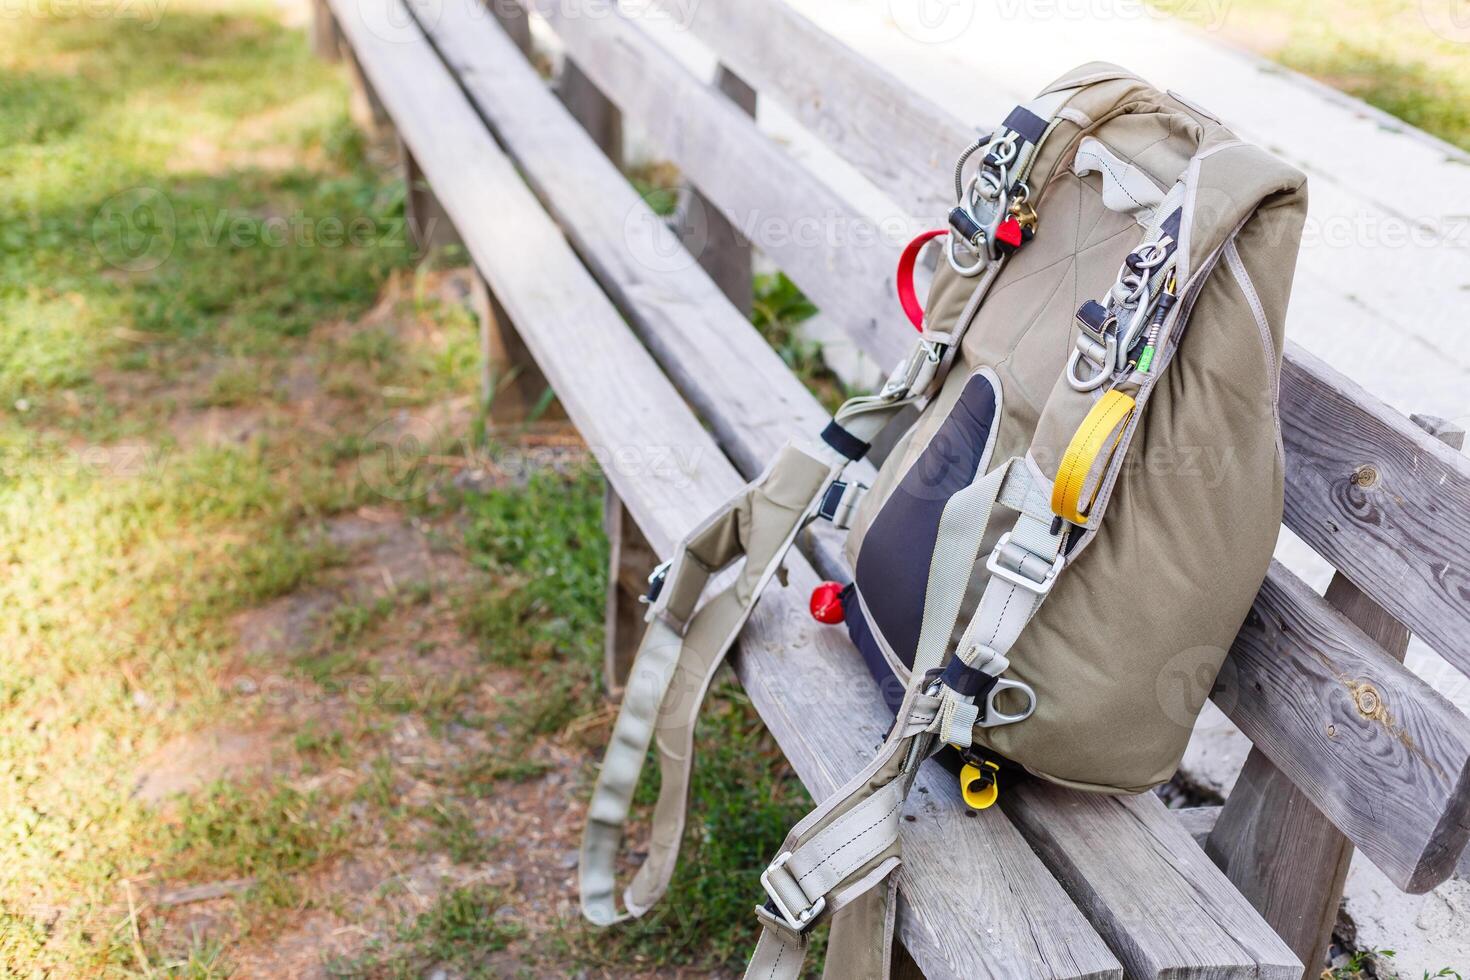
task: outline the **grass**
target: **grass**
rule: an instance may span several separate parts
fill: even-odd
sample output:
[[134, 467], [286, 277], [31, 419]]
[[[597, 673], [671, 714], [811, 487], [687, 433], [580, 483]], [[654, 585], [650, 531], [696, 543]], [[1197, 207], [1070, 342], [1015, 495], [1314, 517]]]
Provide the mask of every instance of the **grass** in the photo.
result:
[[400, 929], [392, 940], [358, 958], [333, 960], [326, 965], [329, 975], [347, 978], [390, 978], [394, 980], [417, 980], [435, 967], [452, 969], [456, 975], [468, 978], [485, 978], [507, 975], [486, 961], [488, 955], [504, 950], [523, 934], [520, 926], [498, 915], [508, 898], [493, 887], [479, 885], [454, 889], [439, 899], [434, 906]]
[[1459, 147], [1470, 150], [1470, 58], [1466, 57], [1470, 28], [1462, 2], [1451, 0], [1307, 0], [1287, 4], [1274, 0], [1232, 0], [1221, 19], [1214, 7], [1187, 0], [1151, 0], [1156, 7], [1220, 32], [1223, 37], [1358, 98]]

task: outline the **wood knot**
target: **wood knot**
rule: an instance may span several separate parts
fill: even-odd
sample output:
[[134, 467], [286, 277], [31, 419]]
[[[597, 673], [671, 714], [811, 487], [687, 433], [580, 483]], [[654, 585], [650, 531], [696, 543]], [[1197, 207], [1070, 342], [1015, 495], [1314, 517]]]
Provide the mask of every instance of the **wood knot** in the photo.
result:
[[1364, 683], [1357, 686], [1353, 694], [1358, 712], [1366, 718], [1376, 718], [1382, 710], [1382, 701], [1378, 691], [1370, 684]]
[[1329, 738], [1335, 738], [1337, 731], [1335, 725], [1329, 724], [1326, 728], [1326, 733]]
[[1352, 483], [1362, 489], [1370, 488], [1378, 482], [1379, 473], [1375, 466], [1367, 463], [1358, 467], [1354, 472], [1351, 478]]

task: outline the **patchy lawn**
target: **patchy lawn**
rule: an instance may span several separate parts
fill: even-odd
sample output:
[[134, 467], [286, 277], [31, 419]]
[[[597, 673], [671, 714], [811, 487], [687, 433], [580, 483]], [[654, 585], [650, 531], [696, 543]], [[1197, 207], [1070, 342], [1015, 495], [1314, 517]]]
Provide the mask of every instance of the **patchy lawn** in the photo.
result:
[[599, 676], [606, 549], [600, 526], [603, 481], [573, 431], [552, 422], [486, 432], [476, 400], [476, 346], [468, 274], [455, 253], [419, 261], [407, 236], [392, 147], [368, 146], [349, 118], [344, 72], [309, 57], [298, 12], [255, 0], [178, 0], [135, 17], [12, 17], [0, 39], [0, 212], [19, 217], [0, 226], [0, 605], [0, 964], [16, 976], [468, 976], [665, 975], [732, 968], [749, 951], [756, 868], [809, 803], [737, 688], [722, 685], [703, 728], [688, 857], [671, 902], [643, 924], [608, 935], [586, 929], [575, 915], [575, 858], [586, 794], [612, 719]]
[[1463, 0], [1233, 0], [1223, 7], [1191, 0], [1150, 0], [1156, 7], [1218, 32], [1219, 36], [1360, 99], [1466, 150], [1470, 150], [1470, 12]]

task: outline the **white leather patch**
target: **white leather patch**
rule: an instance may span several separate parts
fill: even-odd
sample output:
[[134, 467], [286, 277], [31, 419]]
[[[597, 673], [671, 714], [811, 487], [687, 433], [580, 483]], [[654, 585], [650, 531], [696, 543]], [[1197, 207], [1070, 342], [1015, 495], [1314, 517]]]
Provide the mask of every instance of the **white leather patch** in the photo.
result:
[[1123, 160], [1099, 140], [1091, 136], [1083, 138], [1073, 164], [1073, 170], [1079, 177], [1091, 173], [1100, 173], [1103, 183], [1102, 199], [1105, 206], [1115, 212], [1131, 214], [1140, 225], [1147, 227], [1165, 196], [1164, 191], [1144, 172], [1130, 163]]

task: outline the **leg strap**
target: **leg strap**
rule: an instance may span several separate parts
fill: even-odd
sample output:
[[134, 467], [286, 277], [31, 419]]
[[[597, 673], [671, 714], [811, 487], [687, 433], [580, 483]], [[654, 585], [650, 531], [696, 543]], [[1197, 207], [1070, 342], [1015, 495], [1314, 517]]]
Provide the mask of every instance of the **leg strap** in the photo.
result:
[[[788, 445], [762, 475], [677, 546], [647, 616], [649, 624], [631, 671], [623, 702], [589, 807], [579, 867], [583, 915], [603, 926], [645, 913], [662, 896], [672, 876], [682, 836], [692, 763], [695, 720], [706, 690], [765, 585], [774, 576], [798, 531], [811, 519], [826, 487], [840, 470], [843, 461]], [[649, 855], [624, 896], [626, 912], [619, 912], [615, 897], [615, 864], [631, 803], [650, 744], [656, 745], [662, 778], [659, 798], [654, 811]], [[710, 577], [744, 558], [729, 584], [695, 610]]]

